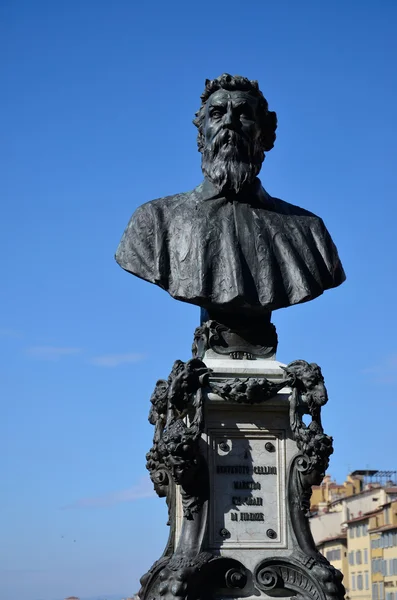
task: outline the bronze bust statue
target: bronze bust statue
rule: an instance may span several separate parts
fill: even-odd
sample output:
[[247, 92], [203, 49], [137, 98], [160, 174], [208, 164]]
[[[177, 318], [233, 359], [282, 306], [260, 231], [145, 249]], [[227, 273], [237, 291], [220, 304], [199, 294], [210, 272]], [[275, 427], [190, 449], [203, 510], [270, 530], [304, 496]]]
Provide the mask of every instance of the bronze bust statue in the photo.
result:
[[336, 248], [321, 218], [302, 208], [270, 196], [262, 186], [258, 176], [267, 151], [273, 147], [277, 122], [276, 114], [268, 109], [268, 104], [256, 82], [243, 77], [224, 74], [218, 78], [206, 81], [201, 106], [193, 123], [198, 127], [198, 148], [202, 155], [203, 182], [194, 190], [154, 200], [140, 206], [133, 215], [124, 233], [116, 254], [116, 260], [123, 269], [161, 287], [176, 299], [201, 306], [212, 318], [220, 320], [219, 315], [258, 320], [258, 315], [269, 321], [271, 311], [314, 299], [328, 289], [341, 285], [345, 276]]

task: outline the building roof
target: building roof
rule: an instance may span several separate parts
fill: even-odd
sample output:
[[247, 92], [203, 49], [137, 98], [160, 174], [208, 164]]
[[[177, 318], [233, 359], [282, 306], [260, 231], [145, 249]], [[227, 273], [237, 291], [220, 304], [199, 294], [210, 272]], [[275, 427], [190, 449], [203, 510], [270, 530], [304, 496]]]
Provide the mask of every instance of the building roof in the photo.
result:
[[327, 543], [330, 542], [334, 542], [338, 541], [342, 543], [346, 541], [347, 541], [347, 535], [346, 533], [343, 533], [335, 535], [322, 539], [316, 544], [318, 546], [317, 547]]
[[370, 530], [370, 533], [374, 533], [387, 531], [395, 529], [397, 529], [397, 524], [390, 524], [388, 525], [384, 525]]
[[336, 499], [329, 503], [329, 507], [330, 506], [336, 505], [343, 502], [349, 502], [354, 500], [361, 496], [369, 495], [378, 492], [383, 491], [381, 490], [385, 489], [380, 486], [376, 486], [378, 487], [371, 487], [373, 488], [363, 490], [351, 496], [342, 496]]
[[377, 514], [383, 510], [383, 506], [382, 506], [373, 511], [368, 512], [347, 521], [345, 522], [348, 524], [354, 523], [368, 519], [372, 516]]

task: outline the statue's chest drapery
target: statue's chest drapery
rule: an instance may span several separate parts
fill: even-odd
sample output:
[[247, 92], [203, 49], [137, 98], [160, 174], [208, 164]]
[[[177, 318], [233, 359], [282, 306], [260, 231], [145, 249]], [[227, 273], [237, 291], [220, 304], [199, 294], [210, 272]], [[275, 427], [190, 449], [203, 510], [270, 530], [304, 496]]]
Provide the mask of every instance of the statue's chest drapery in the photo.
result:
[[287, 304], [287, 296], [301, 300], [308, 293], [306, 288], [321, 285], [320, 274], [315, 267], [316, 263], [308, 244], [307, 237], [313, 239], [308, 218], [291, 215], [284, 215], [247, 204], [219, 199], [215, 199], [204, 202], [184, 204], [176, 208], [175, 212], [169, 215], [169, 229], [166, 241], [167, 252], [169, 256], [170, 276], [168, 285], [176, 297], [185, 295], [210, 299], [217, 304], [236, 302], [240, 298], [241, 303], [257, 306], [274, 304], [281, 293]]
[[345, 277], [336, 249], [321, 219], [295, 206], [273, 199], [266, 205], [260, 201], [250, 204], [218, 198], [204, 200], [195, 191], [149, 202], [138, 208], [130, 220], [117, 251], [116, 259], [124, 269], [165, 289], [175, 298], [207, 308], [221, 306], [227, 310], [239, 308], [261, 310], [266, 312], [315, 298], [325, 290], [341, 284]]

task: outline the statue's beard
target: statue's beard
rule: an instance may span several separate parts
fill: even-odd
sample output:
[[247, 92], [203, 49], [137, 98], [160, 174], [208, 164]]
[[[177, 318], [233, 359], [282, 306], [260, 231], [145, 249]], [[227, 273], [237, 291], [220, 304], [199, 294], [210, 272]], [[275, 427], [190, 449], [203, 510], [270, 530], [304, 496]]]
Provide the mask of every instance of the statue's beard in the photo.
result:
[[243, 136], [231, 130], [221, 130], [214, 138], [211, 143], [206, 144], [203, 150], [202, 157], [202, 169], [203, 173], [213, 184], [220, 191], [230, 191], [238, 194], [246, 184], [251, 183], [259, 173], [264, 159], [264, 153], [258, 146], [258, 144], [254, 144]]

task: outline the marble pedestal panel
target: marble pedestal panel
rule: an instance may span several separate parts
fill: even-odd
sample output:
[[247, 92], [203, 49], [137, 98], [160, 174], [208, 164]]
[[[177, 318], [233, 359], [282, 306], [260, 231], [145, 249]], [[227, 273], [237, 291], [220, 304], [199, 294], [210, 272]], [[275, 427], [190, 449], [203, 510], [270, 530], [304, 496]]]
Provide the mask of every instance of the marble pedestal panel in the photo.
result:
[[[205, 404], [205, 429], [202, 435], [201, 450], [208, 464], [210, 487], [210, 496], [204, 548], [213, 554], [238, 560], [251, 573], [264, 558], [289, 555], [293, 549], [291, 536], [288, 531], [286, 492], [288, 466], [298, 451], [290, 430], [289, 417], [289, 402], [290, 388], [285, 387], [273, 398], [261, 405], [249, 405], [226, 401], [215, 393], [208, 393]], [[204, 358], [205, 365], [212, 369], [211, 383], [217, 383], [235, 378], [262, 377], [274, 382], [283, 380], [284, 374], [281, 363], [275, 360], [238, 360], [218, 358]], [[177, 513], [176, 542], [178, 542], [183, 515], [180, 500], [177, 493]], [[251, 590], [257, 597], [258, 591]]]

